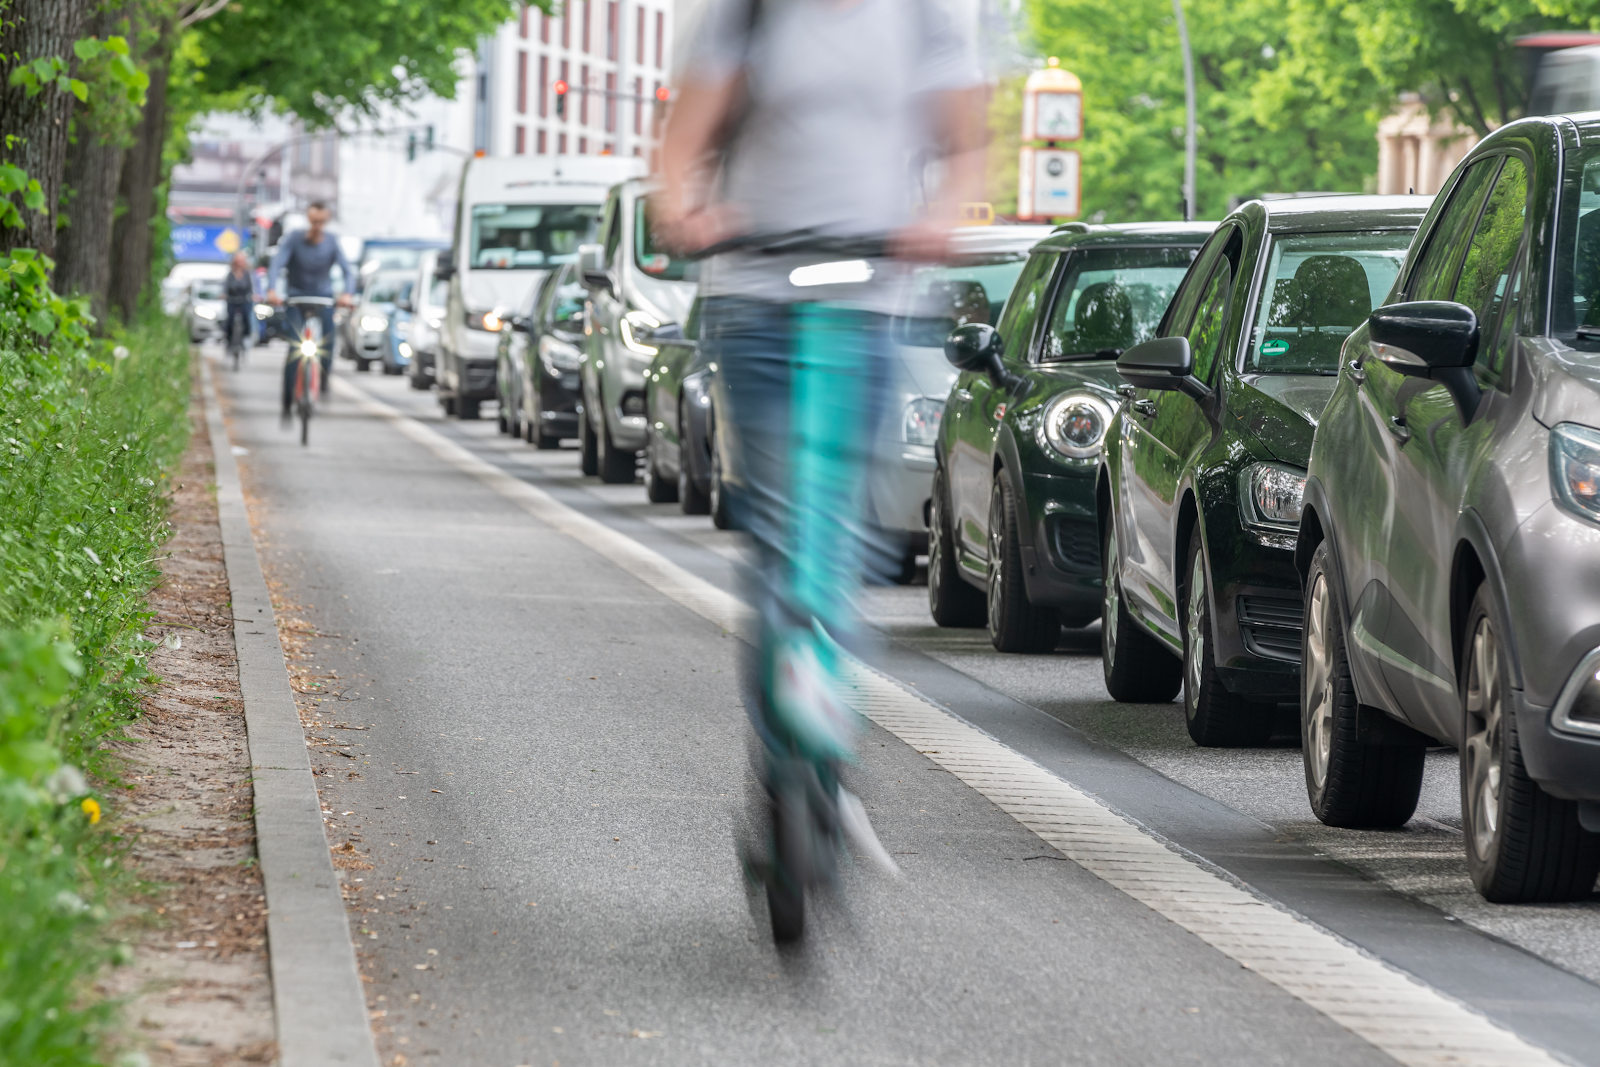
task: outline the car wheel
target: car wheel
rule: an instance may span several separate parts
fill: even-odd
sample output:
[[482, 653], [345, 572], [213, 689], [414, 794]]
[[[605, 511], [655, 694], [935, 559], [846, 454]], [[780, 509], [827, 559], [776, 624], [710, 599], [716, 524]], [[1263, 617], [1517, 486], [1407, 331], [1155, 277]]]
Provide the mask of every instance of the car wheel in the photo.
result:
[[986, 618], [986, 604], [982, 593], [961, 576], [955, 549], [946, 474], [942, 465], [936, 468], [933, 481], [929, 549], [928, 580], [930, 613], [938, 626], [950, 628], [972, 628], [984, 625]]
[[1130, 703], [1168, 703], [1177, 695], [1183, 680], [1182, 661], [1171, 653], [1160, 641], [1140, 627], [1127, 608], [1121, 588], [1117, 538], [1113, 516], [1107, 515], [1102, 541], [1103, 593], [1102, 616], [1102, 665], [1106, 690], [1115, 701]]
[[586, 412], [580, 414], [580, 470], [584, 476], [595, 476], [599, 469], [597, 436]]
[[728, 496], [723, 478], [723, 464], [714, 434], [711, 440], [711, 466], [708, 497], [711, 517], [716, 528], [725, 530], [731, 528], [731, 519]]
[[679, 449], [677, 482], [680, 507], [684, 514], [698, 515], [711, 513], [710, 500], [707, 493], [700, 491], [693, 477], [691, 464], [692, 446], [688, 429], [689, 425], [687, 404], [680, 398], [679, 407]]
[[1003, 469], [996, 474], [991, 493], [988, 536], [989, 566], [986, 603], [988, 628], [992, 644], [998, 652], [1039, 653], [1052, 651], [1058, 641], [1061, 627], [1058, 613], [1052, 608], [1035, 606], [1029, 601], [1024, 580], [1016, 502]]
[[419, 373], [413, 373], [408, 376], [411, 389], [418, 391], [425, 391], [430, 387], [430, 383], [426, 376]]
[[498, 431], [503, 434], [511, 432], [511, 425], [508, 419], [508, 413], [503, 400], [497, 415], [497, 423]]
[[358, 373], [364, 373], [369, 370], [370, 364], [367, 360], [357, 358], [354, 360], [355, 364], [355, 368]]
[[441, 394], [439, 398], [441, 406], [445, 415], [451, 417], [455, 416], [457, 404], [455, 397]]
[[1425, 748], [1421, 744], [1364, 744], [1360, 738], [1360, 710], [1353, 686], [1337, 585], [1330, 568], [1331, 549], [1326, 541], [1314, 552], [1308, 573], [1302, 644], [1301, 705], [1302, 752], [1308, 796], [1314, 814], [1325, 824], [1342, 828], [1402, 826], [1415, 812], [1423, 779]]
[[675, 479], [669, 480], [661, 475], [656, 461], [657, 441], [655, 433], [652, 429], [649, 433], [644, 462], [644, 480], [647, 497], [652, 503], [675, 503], [678, 498], [678, 485]]
[[1182, 592], [1184, 699], [1188, 732], [1197, 745], [1209, 747], [1244, 747], [1262, 745], [1270, 738], [1274, 723], [1274, 705], [1249, 700], [1226, 689], [1215, 664], [1209, 574], [1201, 534], [1197, 525], [1191, 533], [1187, 556], [1187, 579]]
[[1580, 826], [1577, 803], [1547, 795], [1528, 774], [1521, 752], [1509, 680], [1509, 648], [1501, 636], [1486, 584], [1480, 587], [1469, 613], [1460, 684], [1464, 721], [1460, 765], [1463, 825], [1469, 872], [1482, 897], [1496, 903], [1572, 901], [1589, 898], [1600, 870], [1600, 835], [1587, 832]]
[[599, 434], [597, 460], [599, 477], [604, 484], [630, 484], [636, 480], [638, 467], [636, 453], [618, 449], [614, 442], [608, 425], [602, 425]]

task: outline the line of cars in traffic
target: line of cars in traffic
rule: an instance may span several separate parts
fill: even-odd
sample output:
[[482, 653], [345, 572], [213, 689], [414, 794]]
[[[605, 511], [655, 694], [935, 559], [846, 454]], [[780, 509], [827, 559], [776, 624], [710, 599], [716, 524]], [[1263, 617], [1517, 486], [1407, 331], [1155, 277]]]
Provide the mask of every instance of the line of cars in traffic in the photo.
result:
[[[926, 550], [930, 612], [940, 626], [984, 626], [1000, 651], [1049, 651], [1067, 628], [1100, 622], [1104, 679], [1113, 699], [1143, 704], [1182, 697], [1189, 734], [1198, 745], [1247, 746], [1265, 742], [1286, 705], [1299, 706], [1307, 796], [1319, 820], [1341, 827], [1398, 827], [1415, 813], [1429, 746], [1459, 749], [1463, 832], [1473, 884], [1490, 901], [1573, 900], [1591, 895], [1600, 866], [1600, 210], [1600, 121], [1557, 116], [1509, 124], [1477, 145], [1434, 198], [1337, 196], [1247, 202], [1218, 224], [1000, 226], [963, 233], [953, 263], [917, 270], [894, 331], [896, 387], [868, 494], [876, 523], [901, 538], [900, 578]], [[699, 353], [693, 267], [652, 245], [642, 181], [614, 188], [591, 243], [549, 272], [510, 316], [500, 336], [495, 378], [503, 428], [545, 448], [577, 435], [584, 472], [627, 483], [642, 473], [649, 498], [725, 522], [713, 382], [717, 368]]]

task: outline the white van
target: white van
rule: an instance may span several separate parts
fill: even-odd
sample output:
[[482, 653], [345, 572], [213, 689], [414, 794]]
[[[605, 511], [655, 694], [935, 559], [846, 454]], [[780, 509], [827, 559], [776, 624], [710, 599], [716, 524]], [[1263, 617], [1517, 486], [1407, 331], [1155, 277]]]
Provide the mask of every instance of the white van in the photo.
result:
[[476, 419], [481, 401], [495, 398], [496, 353], [501, 317], [522, 303], [527, 293], [552, 266], [575, 260], [578, 246], [594, 240], [609, 188], [646, 171], [643, 159], [605, 156], [520, 157], [472, 158], [464, 165], [457, 204], [454, 244], [448, 258], [440, 257], [439, 276], [449, 281], [447, 309], [439, 332], [436, 374], [440, 400], [445, 412], [463, 419]]

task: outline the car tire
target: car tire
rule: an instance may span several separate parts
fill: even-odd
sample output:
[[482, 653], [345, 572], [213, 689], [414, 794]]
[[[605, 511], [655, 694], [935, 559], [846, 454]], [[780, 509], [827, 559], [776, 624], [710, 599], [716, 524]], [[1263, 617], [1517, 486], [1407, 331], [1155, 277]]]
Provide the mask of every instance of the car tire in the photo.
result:
[[455, 417], [457, 406], [457, 402], [454, 396], [445, 395], [441, 395], [439, 399], [444, 414], [448, 417]]
[[[1314, 814], [1324, 824], [1345, 828], [1403, 826], [1415, 812], [1423, 780], [1425, 747], [1419, 744], [1365, 744], [1360, 738], [1360, 709], [1353, 685], [1338, 584], [1331, 569], [1331, 547], [1324, 541], [1313, 553], [1305, 587], [1307, 591], [1302, 641], [1301, 706], [1302, 753], [1308, 797]], [[1364, 714], [1383, 714], [1373, 709]]]
[[1463, 722], [1460, 768], [1462, 818], [1469, 873], [1478, 892], [1492, 903], [1562, 902], [1589, 898], [1600, 873], [1600, 835], [1582, 829], [1576, 801], [1558, 799], [1543, 791], [1528, 773], [1522, 757], [1510, 681], [1509, 654], [1487, 585], [1479, 588], [1468, 614], [1459, 685]]
[[986, 620], [992, 644], [997, 651], [1011, 653], [1042, 653], [1052, 651], [1058, 642], [1061, 628], [1059, 614], [1052, 608], [1035, 606], [1029, 601], [1025, 584], [1016, 501], [1005, 472], [997, 471], [992, 487], [988, 529], [989, 572], [986, 590]]
[[599, 433], [597, 460], [598, 473], [602, 482], [608, 484], [631, 484], [636, 480], [638, 471], [637, 458], [635, 452], [619, 450], [613, 440], [608, 425], [603, 425]]
[[657, 441], [654, 432], [650, 431], [649, 442], [645, 450], [644, 471], [643, 477], [648, 501], [655, 503], [675, 503], [678, 499], [678, 485], [676, 479], [670, 480], [662, 476], [656, 462]]
[[1215, 664], [1209, 572], [1199, 525], [1191, 531], [1180, 606], [1184, 649], [1184, 700], [1187, 728], [1193, 742], [1204, 747], [1250, 747], [1265, 744], [1273, 732], [1276, 706], [1247, 699], [1226, 689]]
[[983, 593], [962, 577], [955, 548], [946, 473], [941, 465], [936, 467], [933, 478], [929, 550], [928, 583], [930, 612], [937, 626], [948, 628], [975, 628], [986, 624], [986, 603]]
[[708, 496], [710, 512], [714, 526], [718, 529], [726, 530], [731, 528], [732, 524], [728, 495], [723, 477], [723, 468], [720, 450], [713, 434], [711, 441], [711, 467]]
[[386, 363], [383, 368], [383, 372], [385, 376], [398, 376], [404, 373], [403, 369], [397, 365], [390, 365]]
[[1128, 609], [1122, 592], [1114, 517], [1106, 515], [1102, 537], [1103, 599], [1102, 608], [1102, 662], [1105, 685], [1113, 700], [1126, 703], [1169, 703], [1177, 696], [1183, 681], [1182, 661], [1161, 642], [1139, 626]]
[[595, 476], [599, 469], [597, 436], [586, 412], [580, 414], [580, 472], [586, 476]]
[[695, 515], [709, 514], [711, 510], [710, 494], [700, 491], [693, 477], [691, 464], [692, 446], [688, 429], [689, 425], [687, 404], [680, 398], [679, 405], [679, 448], [677, 484], [680, 507], [684, 514]]
[[424, 375], [414, 373], [408, 375], [409, 382], [411, 390], [420, 391], [425, 391], [429, 388], [431, 383]]
[[503, 434], [507, 434], [512, 432], [512, 427], [509, 421], [506, 406], [503, 401], [497, 416], [497, 427], [499, 432]]

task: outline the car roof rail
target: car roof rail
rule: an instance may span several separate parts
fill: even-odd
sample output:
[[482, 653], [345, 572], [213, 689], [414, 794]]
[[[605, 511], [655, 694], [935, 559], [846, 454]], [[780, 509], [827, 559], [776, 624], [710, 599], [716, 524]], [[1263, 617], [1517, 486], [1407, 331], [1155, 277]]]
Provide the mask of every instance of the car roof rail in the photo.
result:
[[1091, 231], [1091, 226], [1087, 223], [1079, 221], [1073, 221], [1058, 225], [1051, 233], [1087, 233]]

